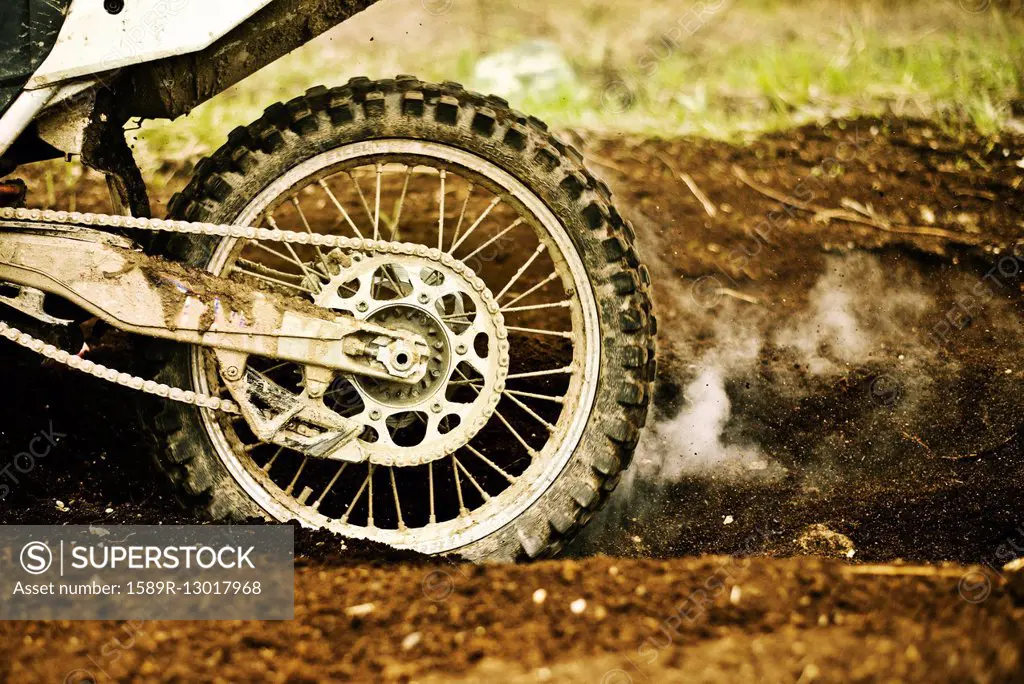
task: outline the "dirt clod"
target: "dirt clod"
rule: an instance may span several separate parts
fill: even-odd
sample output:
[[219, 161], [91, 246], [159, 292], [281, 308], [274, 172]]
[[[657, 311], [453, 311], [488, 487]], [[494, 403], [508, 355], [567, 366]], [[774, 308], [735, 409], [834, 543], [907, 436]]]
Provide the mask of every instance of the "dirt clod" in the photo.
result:
[[823, 524], [813, 524], [806, 529], [797, 540], [797, 545], [805, 554], [836, 558], [853, 558], [856, 551], [853, 542], [845, 535], [833, 531]]

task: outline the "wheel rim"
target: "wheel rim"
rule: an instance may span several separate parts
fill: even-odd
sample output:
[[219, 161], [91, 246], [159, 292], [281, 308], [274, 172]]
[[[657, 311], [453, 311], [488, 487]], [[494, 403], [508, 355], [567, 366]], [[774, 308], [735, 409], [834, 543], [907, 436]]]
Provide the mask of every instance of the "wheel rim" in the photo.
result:
[[[301, 163], [265, 188], [238, 216], [236, 223], [413, 242], [451, 254], [471, 269], [469, 277], [447, 272], [427, 255], [400, 259], [387, 255], [366, 255], [354, 264], [332, 266], [327, 255], [269, 247], [278, 253], [235, 240], [222, 241], [207, 266], [210, 271], [305, 297], [323, 306], [369, 320], [405, 321], [444, 340], [434, 362], [439, 375], [423, 396], [407, 397], [367, 380], [340, 378], [330, 391], [343, 398], [340, 411], [374, 425], [377, 441], [365, 431], [355, 447], [371, 453], [369, 462], [357, 464], [303, 458], [300, 454], [257, 443], [241, 424], [204, 410], [202, 418], [217, 455], [241, 488], [272, 517], [430, 553], [450, 552], [491, 535], [514, 520], [541, 497], [567, 465], [581, 438], [595, 400], [600, 351], [597, 306], [584, 266], [565, 228], [533, 191], [499, 167], [468, 152], [437, 143], [388, 138], [345, 145]], [[198, 391], [223, 392], [211, 354], [197, 348], [192, 351], [192, 382]], [[469, 353], [464, 324], [482, 334], [481, 348]], [[263, 368], [284, 385], [294, 369], [280, 363], [278, 368]], [[461, 421], [472, 413], [469, 425], [441, 426], [458, 404]], [[424, 274], [433, 269], [449, 286], [431, 289]], [[426, 436], [415, 440], [416, 423], [427, 424]], [[467, 386], [479, 396], [455, 401]], [[482, 280], [485, 287], [470, 296], [473, 279]], [[485, 410], [487, 392], [496, 397], [491, 411]]]

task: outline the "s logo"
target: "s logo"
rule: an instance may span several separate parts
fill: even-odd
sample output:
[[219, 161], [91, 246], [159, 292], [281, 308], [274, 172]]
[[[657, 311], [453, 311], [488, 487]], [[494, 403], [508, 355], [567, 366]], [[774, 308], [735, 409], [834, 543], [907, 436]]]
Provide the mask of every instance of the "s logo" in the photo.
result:
[[53, 559], [52, 553], [47, 544], [38, 541], [34, 542], [30, 542], [23, 547], [20, 556], [20, 561], [24, 570], [30, 574], [35, 575], [40, 575], [46, 572], [51, 567]]

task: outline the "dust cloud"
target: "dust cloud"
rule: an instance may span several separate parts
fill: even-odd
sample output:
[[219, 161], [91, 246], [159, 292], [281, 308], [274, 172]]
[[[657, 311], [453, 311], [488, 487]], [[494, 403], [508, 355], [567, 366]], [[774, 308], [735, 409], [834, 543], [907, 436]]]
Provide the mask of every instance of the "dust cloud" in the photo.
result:
[[897, 284], [891, 282], [892, 276], [886, 273], [877, 258], [863, 253], [854, 253], [841, 257], [830, 257], [826, 262], [826, 270], [811, 290], [807, 308], [781, 327], [772, 339], [779, 349], [791, 349], [804, 358], [809, 373], [814, 376], [835, 375], [852, 366], [862, 366], [875, 361], [884, 361], [893, 349], [915, 349], [915, 357], [921, 358], [931, 355], [925, 339], [917, 324], [926, 323], [934, 308], [933, 299], [923, 294], [919, 278], [903, 279]]
[[927, 341], [926, 328], [935, 315], [935, 304], [912, 275], [888, 273], [875, 256], [853, 253], [826, 257], [824, 270], [809, 292], [803, 307], [785, 318], [772, 314], [772, 306], [758, 306], [731, 299], [720, 300], [715, 307], [701, 307], [683, 283], [667, 289], [676, 300], [670, 304], [684, 314], [686, 323], [678, 328], [704, 332], [672, 340], [664, 351], [678, 359], [698, 359], [668, 383], [679, 382], [682, 389], [674, 407], [667, 415], [655, 415], [638, 448], [632, 476], [626, 479], [671, 483], [686, 475], [707, 474], [722, 477], [775, 478], [786, 470], [771, 457], [771, 445], [760, 444], [749, 436], [755, 432], [741, 408], [738, 412], [730, 389], [744, 386], [754, 373], [770, 373], [774, 392], [795, 402], [812, 393], [822, 383], [866, 366], [899, 365], [905, 369], [924, 363], [935, 354]]

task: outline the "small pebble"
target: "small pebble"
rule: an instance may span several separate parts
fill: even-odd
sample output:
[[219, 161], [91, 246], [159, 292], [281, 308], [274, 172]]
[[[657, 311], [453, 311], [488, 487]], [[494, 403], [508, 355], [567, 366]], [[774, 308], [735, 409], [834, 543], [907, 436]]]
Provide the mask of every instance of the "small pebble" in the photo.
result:
[[742, 591], [740, 585], [734, 585], [731, 590], [729, 600], [732, 605], [738, 605], [740, 601], [742, 595]]
[[372, 603], [367, 603], [349, 607], [345, 609], [345, 614], [350, 617], [364, 617], [374, 612], [376, 606]]
[[1003, 566], [1003, 570], [1010, 572], [1018, 572], [1024, 570], [1024, 557], [1013, 560]]
[[412, 632], [405, 637], [402, 642], [401, 645], [402, 650], [407, 651], [412, 649], [420, 643], [422, 639], [422, 634], [419, 632]]
[[730, 515], [726, 515], [724, 519], [724, 525], [728, 525], [734, 522], [734, 517]]
[[580, 598], [570, 604], [570, 609], [572, 613], [578, 615], [583, 613], [586, 609], [587, 604], [585, 599]]
[[532, 595], [532, 599], [535, 604], [540, 605], [544, 603], [546, 599], [547, 595], [546, 590], [541, 588], [536, 590]]

